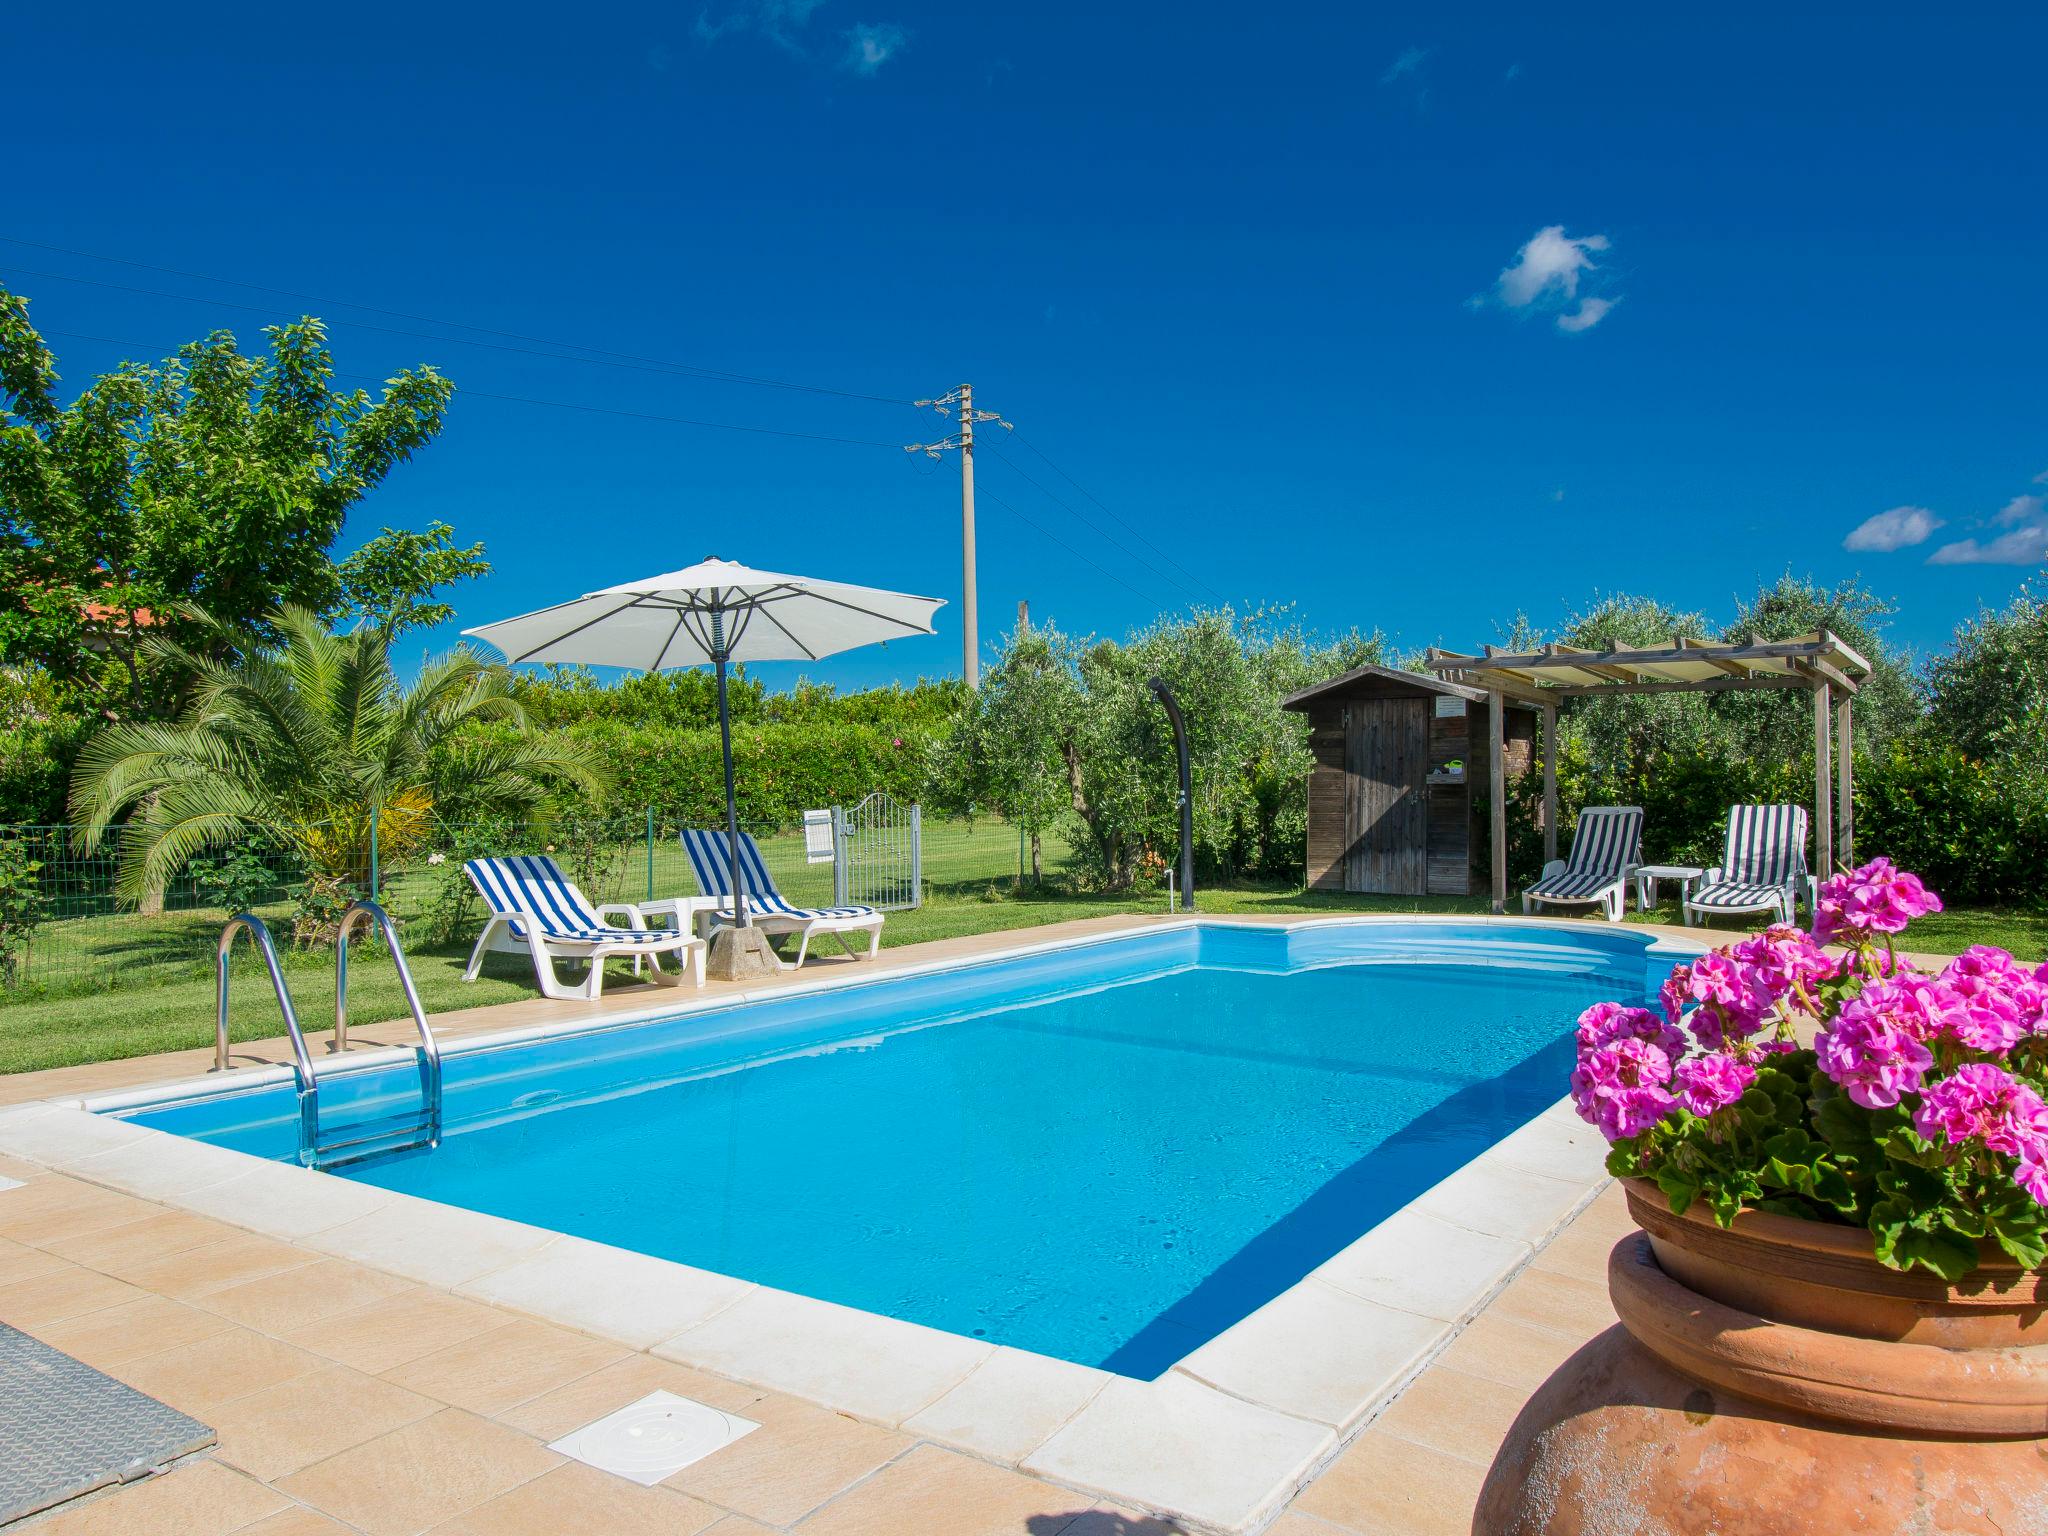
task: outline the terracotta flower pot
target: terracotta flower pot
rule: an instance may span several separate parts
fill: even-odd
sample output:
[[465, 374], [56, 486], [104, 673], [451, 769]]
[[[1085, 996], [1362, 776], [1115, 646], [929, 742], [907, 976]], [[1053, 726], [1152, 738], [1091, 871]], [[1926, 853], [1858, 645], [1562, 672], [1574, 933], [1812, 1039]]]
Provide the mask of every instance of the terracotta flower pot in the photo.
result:
[[1609, 1260], [1610, 1292], [1622, 1323], [1579, 1351], [1527, 1403], [1490, 1471], [1473, 1525], [1477, 1533], [1745, 1533], [1926, 1531], [2048, 1535], [2048, 1285], [1997, 1255], [1958, 1287], [1921, 1272], [1901, 1274], [1877, 1263], [1865, 1232], [1748, 1212], [1725, 1232], [1699, 1213], [1676, 1218], [1654, 1185], [1630, 1185], [1627, 1198], [1644, 1232], [1623, 1239]]

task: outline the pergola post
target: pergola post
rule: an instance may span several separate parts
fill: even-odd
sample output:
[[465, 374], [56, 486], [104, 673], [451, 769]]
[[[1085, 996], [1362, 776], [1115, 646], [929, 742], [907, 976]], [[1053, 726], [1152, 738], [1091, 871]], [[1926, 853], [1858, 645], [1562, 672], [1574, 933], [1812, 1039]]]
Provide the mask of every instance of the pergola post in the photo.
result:
[[1833, 870], [1833, 848], [1832, 769], [1830, 761], [1831, 688], [1824, 679], [1814, 686], [1815, 800], [1814, 833], [1816, 861], [1814, 872], [1824, 879]]
[[1506, 911], [1507, 869], [1504, 742], [1505, 732], [1505, 696], [1497, 689], [1488, 692], [1489, 723], [1488, 728], [1488, 747], [1490, 794], [1490, 822], [1489, 833], [1491, 876], [1491, 911], [1497, 915]]
[[1558, 822], [1556, 762], [1558, 714], [1555, 705], [1547, 705], [1542, 711], [1543, 793], [1543, 849], [1546, 864], [1558, 858]]
[[[1855, 864], [1854, 841], [1852, 696], [1845, 694], [1836, 705], [1836, 748], [1838, 756], [1837, 856], [1841, 863], [1852, 868]], [[1824, 870], [1819, 873], [1824, 880], [1831, 871]]]

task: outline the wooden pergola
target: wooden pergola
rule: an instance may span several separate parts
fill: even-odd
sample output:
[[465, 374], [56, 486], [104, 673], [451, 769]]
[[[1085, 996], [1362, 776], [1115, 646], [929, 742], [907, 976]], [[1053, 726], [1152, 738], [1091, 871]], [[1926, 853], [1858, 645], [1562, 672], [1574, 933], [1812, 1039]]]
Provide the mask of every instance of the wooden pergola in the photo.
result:
[[1824, 630], [1785, 641], [1721, 644], [1675, 637], [1668, 645], [1602, 650], [1548, 644], [1532, 652], [1508, 653], [1489, 645], [1479, 656], [1430, 649], [1425, 665], [1445, 678], [1488, 691], [1492, 703], [1489, 747], [1492, 910], [1504, 912], [1507, 898], [1504, 751], [1499, 725], [1504, 700], [1534, 706], [1542, 712], [1543, 824], [1545, 860], [1557, 858], [1556, 730], [1558, 702], [1571, 698], [1756, 689], [1801, 689], [1811, 692], [1816, 760], [1814, 805], [1815, 871], [1824, 875], [1833, 868], [1837, 849], [1845, 862], [1853, 859], [1852, 701], [1870, 674], [1870, 663], [1838, 637]]

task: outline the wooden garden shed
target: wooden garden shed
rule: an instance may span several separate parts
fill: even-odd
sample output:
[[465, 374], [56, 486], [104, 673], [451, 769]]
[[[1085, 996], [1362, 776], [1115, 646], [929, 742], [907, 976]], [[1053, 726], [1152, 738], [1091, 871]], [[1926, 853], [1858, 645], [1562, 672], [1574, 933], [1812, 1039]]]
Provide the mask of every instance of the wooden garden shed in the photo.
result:
[[[1287, 697], [1282, 706], [1308, 716], [1313, 764], [1308, 787], [1307, 884], [1314, 890], [1414, 895], [1465, 895], [1484, 887], [1490, 847], [1478, 786], [1486, 784], [1493, 709], [1488, 691], [1429, 676], [1377, 666], [1363, 666]], [[1532, 764], [1536, 714], [1509, 701], [1503, 705], [1504, 771], [1511, 776], [1527, 771]]]

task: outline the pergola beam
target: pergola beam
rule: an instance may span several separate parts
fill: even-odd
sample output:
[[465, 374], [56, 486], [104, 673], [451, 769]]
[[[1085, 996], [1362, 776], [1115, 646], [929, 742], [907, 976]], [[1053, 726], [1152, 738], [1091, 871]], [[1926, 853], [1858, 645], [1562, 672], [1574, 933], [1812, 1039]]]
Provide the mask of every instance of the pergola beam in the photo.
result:
[[1552, 655], [1545, 652], [1511, 654], [1489, 649], [1489, 654], [1476, 657], [1437, 652], [1428, 664], [1436, 671], [1457, 671], [1493, 667], [1530, 671], [1561, 668], [1584, 668], [1588, 663], [1620, 665], [1686, 662], [1713, 662], [1717, 657], [1738, 663], [1748, 660], [1788, 662], [1839, 651], [1859, 670], [1860, 659], [1840, 643], [1826, 639], [1727, 646], [1688, 644], [1648, 649], [1626, 649]]

